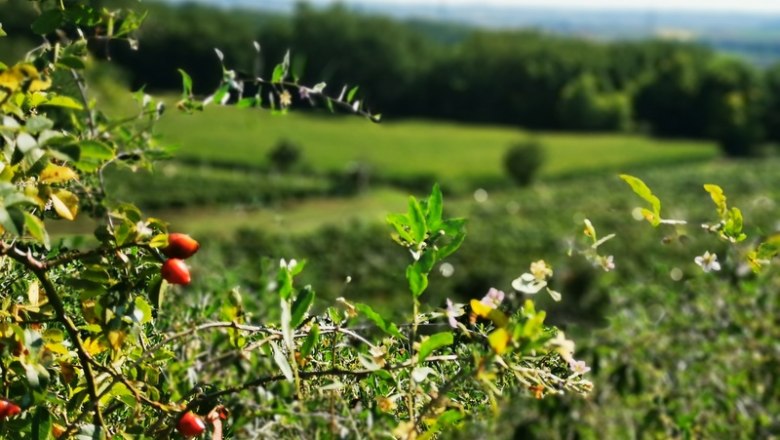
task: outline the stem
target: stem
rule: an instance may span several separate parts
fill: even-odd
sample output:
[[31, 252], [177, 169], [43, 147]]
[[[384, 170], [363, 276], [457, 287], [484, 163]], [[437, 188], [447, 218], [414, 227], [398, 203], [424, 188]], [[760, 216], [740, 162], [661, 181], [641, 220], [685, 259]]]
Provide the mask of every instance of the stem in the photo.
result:
[[413, 300], [413, 312], [411, 332], [409, 342], [409, 357], [410, 361], [409, 373], [408, 408], [410, 420], [416, 432], [416, 418], [415, 409], [416, 401], [415, 397], [416, 393], [416, 385], [414, 381], [412, 372], [414, 368], [415, 353], [414, 346], [416, 339], [418, 327], [419, 303], [416, 297]]
[[[70, 338], [76, 347], [78, 358], [84, 372], [88, 392], [92, 400], [97, 402], [99, 398], [95, 378], [91, 366], [94, 361], [86, 350], [81, 339], [77, 328], [66, 312], [64, 304], [55, 287], [46, 275], [46, 269], [34, 266], [29, 260], [18, 257], [16, 253], [10, 253], [9, 255], [30, 269], [41, 283], [51, 304], [55, 311], [58, 320], [65, 328]], [[98, 426], [105, 428], [102, 411], [99, 405], [95, 407], [94, 423]]]

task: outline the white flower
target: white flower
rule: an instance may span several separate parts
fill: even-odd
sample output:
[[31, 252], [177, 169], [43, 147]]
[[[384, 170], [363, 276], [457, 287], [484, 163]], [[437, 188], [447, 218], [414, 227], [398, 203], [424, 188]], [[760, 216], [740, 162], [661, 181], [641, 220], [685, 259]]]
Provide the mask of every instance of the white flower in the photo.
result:
[[603, 256], [599, 258], [599, 262], [602, 268], [605, 272], [609, 272], [615, 268], [614, 257], [611, 255], [605, 257]]
[[291, 259], [288, 263], [283, 257], [280, 261], [280, 268], [284, 268], [288, 270], [290, 270], [294, 269], [297, 264], [297, 262], [295, 259]]
[[480, 302], [492, 308], [497, 308], [505, 298], [505, 294], [504, 292], [491, 287], [485, 296], [481, 300]]
[[717, 259], [717, 254], [712, 254], [707, 250], [703, 255], [695, 257], [694, 262], [702, 268], [704, 272], [717, 271], [721, 270], [721, 266]]
[[530, 264], [530, 272], [525, 273], [516, 279], [512, 281], [511, 285], [516, 290], [528, 294], [535, 294], [547, 287], [548, 292], [552, 298], [556, 302], [561, 300], [561, 294], [553, 290], [548, 287], [547, 279], [553, 275], [552, 268], [543, 260], [539, 260]]
[[582, 375], [590, 371], [592, 369], [583, 361], [579, 361], [572, 358], [568, 361], [570, 367], [574, 373], [578, 375]]
[[456, 319], [457, 317], [461, 316], [465, 313], [461, 305], [456, 306], [449, 298], [446, 300], [447, 308], [445, 314], [448, 319], [449, 325], [453, 328], [458, 328], [458, 323]]

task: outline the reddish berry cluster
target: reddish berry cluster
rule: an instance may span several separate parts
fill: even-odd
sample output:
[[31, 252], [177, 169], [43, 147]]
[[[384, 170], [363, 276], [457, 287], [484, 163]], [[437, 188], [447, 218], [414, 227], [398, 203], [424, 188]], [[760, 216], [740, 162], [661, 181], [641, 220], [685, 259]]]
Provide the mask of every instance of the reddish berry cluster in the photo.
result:
[[168, 237], [168, 246], [161, 250], [169, 259], [164, 262], [161, 271], [162, 277], [171, 284], [188, 285], [191, 281], [189, 269], [183, 260], [190, 257], [197, 252], [200, 246], [199, 243], [188, 235], [179, 233], [171, 233]]
[[21, 408], [19, 406], [12, 402], [4, 399], [0, 399], [0, 421], [17, 415], [21, 412]]

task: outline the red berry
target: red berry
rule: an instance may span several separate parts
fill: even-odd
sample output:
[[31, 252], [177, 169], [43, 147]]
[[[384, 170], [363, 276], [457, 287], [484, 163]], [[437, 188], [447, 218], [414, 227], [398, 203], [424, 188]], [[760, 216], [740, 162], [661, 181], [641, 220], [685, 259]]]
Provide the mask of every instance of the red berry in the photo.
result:
[[199, 243], [188, 235], [179, 233], [172, 233], [168, 235], [168, 246], [162, 249], [163, 253], [170, 258], [175, 258], [184, 259], [188, 258], [197, 252], [200, 246]]
[[22, 409], [17, 405], [12, 402], [8, 401], [4, 399], [0, 399], [0, 420], [12, 417], [20, 413]]
[[204, 432], [206, 427], [205, 422], [197, 415], [190, 411], [188, 411], [178, 421], [176, 428], [181, 434], [187, 437], [193, 437], [198, 436]]
[[171, 258], [163, 263], [161, 271], [162, 277], [167, 281], [172, 284], [188, 285], [190, 283], [191, 279], [188, 267], [181, 259]]

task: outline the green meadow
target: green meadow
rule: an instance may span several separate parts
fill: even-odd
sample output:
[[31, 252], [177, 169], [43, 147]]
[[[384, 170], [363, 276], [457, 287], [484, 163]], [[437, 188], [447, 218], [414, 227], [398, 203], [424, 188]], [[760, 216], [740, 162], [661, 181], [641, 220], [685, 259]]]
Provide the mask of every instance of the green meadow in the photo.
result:
[[158, 132], [164, 142], [178, 147], [176, 156], [184, 159], [218, 163], [265, 166], [267, 162], [266, 155], [279, 140], [285, 139], [299, 145], [303, 152], [303, 161], [319, 171], [341, 171], [354, 162], [364, 163], [383, 175], [393, 176], [428, 175], [444, 181], [503, 177], [502, 156], [511, 145], [530, 136], [540, 139], [546, 145], [546, 160], [541, 172], [543, 178], [657, 164], [709, 159], [717, 155], [715, 143], [684, 140], [659, 140], [637, 135], [530, 132], [508, 127], [460, 124], [419, 120], [392, 121], [375, 124], [359, 118], [301, 114], [273, 115], [264, 110], [253, 111], [224, 107], [208, 106], [204, 112], [190, 115], [173, 112], [161, 120]]

